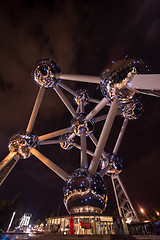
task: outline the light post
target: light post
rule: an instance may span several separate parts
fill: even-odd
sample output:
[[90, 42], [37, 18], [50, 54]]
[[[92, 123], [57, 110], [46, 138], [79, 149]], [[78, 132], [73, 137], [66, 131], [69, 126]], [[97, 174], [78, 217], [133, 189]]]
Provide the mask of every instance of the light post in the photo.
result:
[[[148, 222], [149, 219], [145, 212], [144, 208], [140, 208], [140, 211], [142, 214], [147, 220]], [[145, 221], [145, 220], [144, 219], [144, 221]]]
[[157, 210], [156, 212], [156, 219], [159, 220], [160, 218], [160, 214]]

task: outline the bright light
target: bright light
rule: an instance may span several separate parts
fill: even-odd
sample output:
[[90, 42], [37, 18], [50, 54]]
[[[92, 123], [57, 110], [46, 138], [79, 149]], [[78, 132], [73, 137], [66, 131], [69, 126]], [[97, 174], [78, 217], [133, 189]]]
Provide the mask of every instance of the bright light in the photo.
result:
[[158, 211], [156, 213], [158, 217], [160, 214]]
[[132, 218], [127, 218], [126, 221], [126, 223], [130, 224], [132, 220], [130, 219]]
[[144, 209], [142, 208], [140, 208], [141, 213], [144, 213]]

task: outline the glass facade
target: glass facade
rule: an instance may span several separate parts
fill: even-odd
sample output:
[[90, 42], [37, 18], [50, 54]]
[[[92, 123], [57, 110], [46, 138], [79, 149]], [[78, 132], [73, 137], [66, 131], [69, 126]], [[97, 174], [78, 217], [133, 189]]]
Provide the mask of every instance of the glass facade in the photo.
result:
[[71, 234], [82, 235], [86, 234], [90, 235], [103, 234], [128, 234], [128, 229], [126, 223], [123, 218], [116, 218], [116, 222], [120, 223], [119, 224], [119, 229], [117, 229], [117, 223], [115, 226], [115, 218], [108, 216], [102, 216], [96, 215], [98, 216], [90, 215], [92, 216], [85, 215], [87, 216], [79, 215], [69, 215], [71, 216], [61, 217], [56, 217], [48, 218], [47, 220], [47, 224], [46, 231], [48, 232], [60, 234]]

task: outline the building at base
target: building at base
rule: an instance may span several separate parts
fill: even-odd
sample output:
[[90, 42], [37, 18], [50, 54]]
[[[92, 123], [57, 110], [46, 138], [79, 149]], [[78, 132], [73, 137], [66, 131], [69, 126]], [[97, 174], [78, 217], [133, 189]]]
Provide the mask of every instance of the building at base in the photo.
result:
[[61, 216], [57, 217], [52, 217], [47, 219], [46, 231], [49, 232], [61, 234], [65, 234], [63, 235], [70, 234], [82, 235], [86, 234], [90, 235], [105, 234], [103, 235], [110, 234], [128, 234], [128, 230], [126, 222], [123, 218], [115, 217], [100, 215], [91, 214], [91, 215], [86, 214], [78, 215], [74, 214], [76, 215]]

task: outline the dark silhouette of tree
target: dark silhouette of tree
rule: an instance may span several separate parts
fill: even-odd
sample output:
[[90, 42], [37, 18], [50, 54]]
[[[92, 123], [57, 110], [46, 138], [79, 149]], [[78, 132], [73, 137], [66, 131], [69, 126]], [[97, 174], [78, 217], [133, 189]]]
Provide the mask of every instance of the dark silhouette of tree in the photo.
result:
[[19, 219], [21, 212], [19, 204], [20, 193], [18, 193], [13, 199], [12, 201], [8, 200], [6, 200], [0, 199], [0, 229], [3, 229], [1, 230], [6, 231], [12, 216], [13, 212], [16, 212], [14, 220], [12, 224], [12, 228], [13, 228], [18, 225], [19, 221]]
[[60, 216], [61, 214], [61, 204], [59, 204], [57, 211], [57, 216]]

